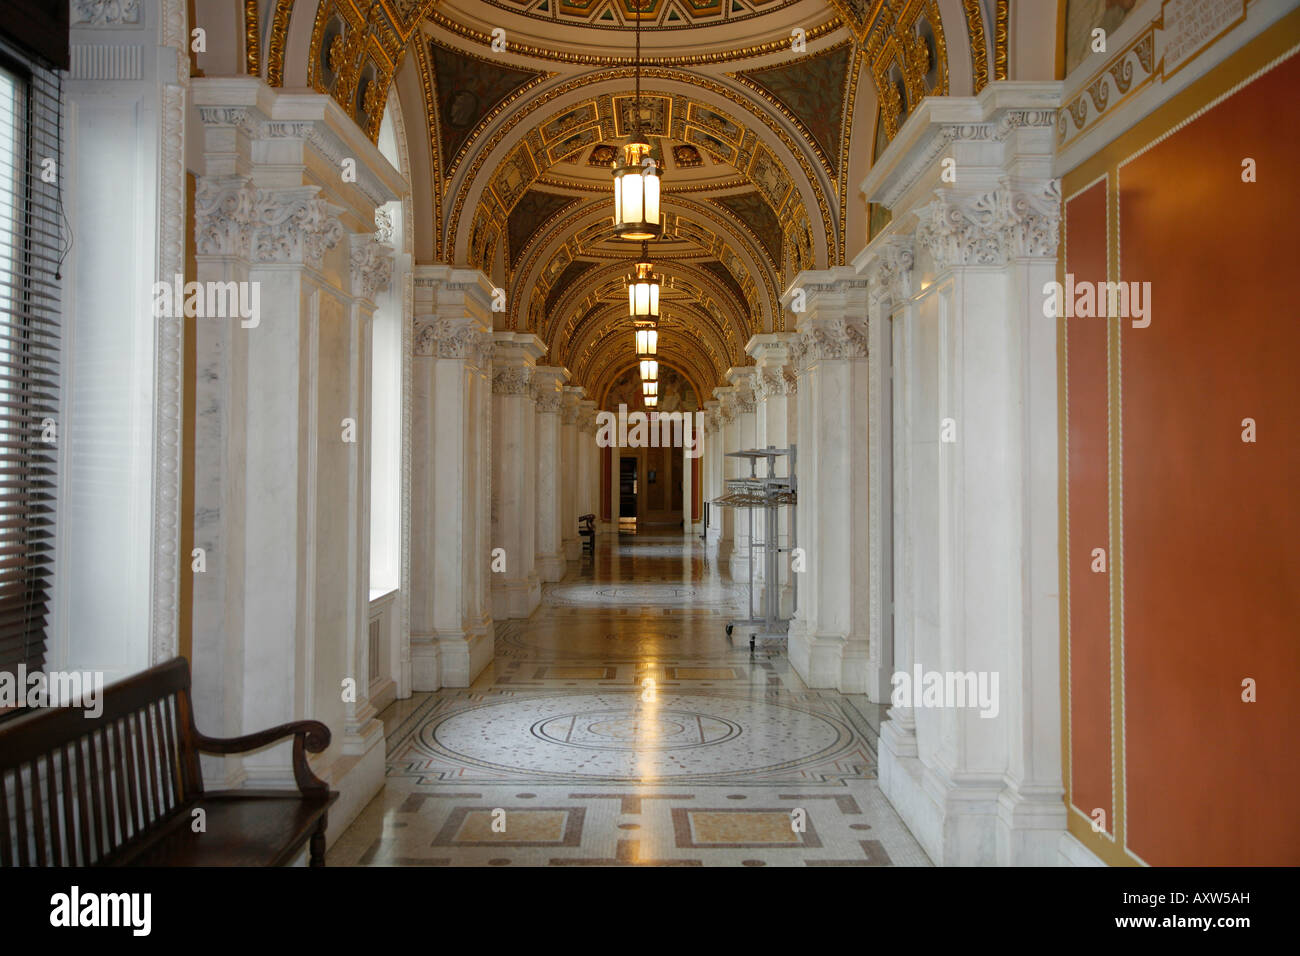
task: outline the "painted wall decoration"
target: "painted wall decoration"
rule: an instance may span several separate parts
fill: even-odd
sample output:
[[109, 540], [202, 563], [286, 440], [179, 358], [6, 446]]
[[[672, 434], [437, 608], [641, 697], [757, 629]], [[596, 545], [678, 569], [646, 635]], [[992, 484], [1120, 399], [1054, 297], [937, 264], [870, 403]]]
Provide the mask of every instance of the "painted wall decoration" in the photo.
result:
[[1136, 4], [1137, 0], [1067, 0], [1066, 9], [1065, 39], [1066, 69], [1067, 74], [1092, 55], [1092, 30], [1101, 28], [1109, 36], [1120, 26]]
[[443, 156], [450, 169], [477, 126], [497, 107], [546, 75], [540, 72], [516, 69], [503, 64], [467, 54], [430, 40], [429, 49], [439, 116], [439, 137]]

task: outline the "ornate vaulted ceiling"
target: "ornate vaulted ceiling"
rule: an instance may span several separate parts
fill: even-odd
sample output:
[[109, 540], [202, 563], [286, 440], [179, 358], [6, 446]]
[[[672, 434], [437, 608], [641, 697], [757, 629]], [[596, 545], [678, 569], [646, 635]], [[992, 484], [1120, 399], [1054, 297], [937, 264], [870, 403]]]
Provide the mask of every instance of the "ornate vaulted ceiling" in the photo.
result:
[[665, 282], [661, 345], [666, 359], [706, 399], [730, 366], [748, 363], [743, 347], [751, 334], [784, 328], [778, 297], [799, 271], [842, 264], [867, 241], [868, 213], [856, 189], [875, 154], [925, 96], [977, 92], [991, 78], [1006, 77], [1006, 0], [944, 0], [944, 10], [961, 9], [961, 17], [940, 18], [940, 0], [299, 0], [264, 0], [245, 5], [249, 72], [264, 72], [272, 85], [293, 84], [295, 35], [306, 38], [306, 84], [331, 95], [376, 139], [390, 91], [396, 88], [413, 161], [418, 258], [480, 268], [508, 293], [501, 325], [540, 334], [549, 348], [548, 362], [566, 366], [597, 397], [634, 361], [622, 281], [639, 247], [613, 238], [610, 160], [637, 120], [633, 86], [633, 26], [642, 21], [642, 118], [663, 171], [665, 234], [649, 251]]

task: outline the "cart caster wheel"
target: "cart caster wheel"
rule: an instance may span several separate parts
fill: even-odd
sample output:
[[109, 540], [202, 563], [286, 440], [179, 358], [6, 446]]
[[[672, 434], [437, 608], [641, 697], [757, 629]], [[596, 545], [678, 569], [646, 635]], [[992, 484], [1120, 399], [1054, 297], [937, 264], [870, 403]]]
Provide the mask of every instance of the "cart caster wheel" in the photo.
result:
[[728, 637], [731, 637], [733, 632], [733, 625], [726, 625], [726, 633]]

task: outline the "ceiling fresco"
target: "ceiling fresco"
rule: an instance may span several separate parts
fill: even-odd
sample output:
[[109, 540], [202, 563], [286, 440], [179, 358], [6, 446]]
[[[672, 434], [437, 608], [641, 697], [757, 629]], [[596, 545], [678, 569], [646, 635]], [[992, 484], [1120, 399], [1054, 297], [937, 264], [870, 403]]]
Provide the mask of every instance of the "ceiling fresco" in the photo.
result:
[[[544, 336], [553, 361], [568, 365], [579, 385], [602, 388], [634, 362], [621, 283], [639, 249], [612, 236], [610, 162], [637, 121], [649, 131], [655, 160], [663, 170], [664, 239], [649, 251], [665, 282], [665, 342], [682, 374], [706, 395], [731, 366], [750, 363], [743, 348], [750, 335], [787, 327], [778, 298], [800, 271], [843, 265], [868, 233], [872, 216], [855, 185], [923, 99], [959, 87], [963, 96], [1007, 75], [1008, 0], [945, 1], [946, 21], [937, 0], [267, 0], [243, 5], [247, 72], [262, 74], [272, 86], [307, 86], [332, 96], [374, 141], [394, 89], [413, 156], [417, 260], [480, 269], [509, 294], [498, 324]], [[642, 101], [633, 97], [633, 30], [639, 18], [642, 32]]]

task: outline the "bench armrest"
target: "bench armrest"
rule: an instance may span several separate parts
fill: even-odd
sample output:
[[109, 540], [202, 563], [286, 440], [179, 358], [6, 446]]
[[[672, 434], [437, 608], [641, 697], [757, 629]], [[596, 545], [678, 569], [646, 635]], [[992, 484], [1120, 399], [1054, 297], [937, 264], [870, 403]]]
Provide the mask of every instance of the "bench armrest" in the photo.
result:
[[196, 747], [200, 752], [212, 754], [236, 754], [258, 749], [293, 735], [293, 767], [296, 784], [303, 794], [323, 795], [328, 793], [328, 786], [313, 773], [306, 759], [306, 752], [317, 753], [324, 751], [328, 747], [331, 737], [330, 731], [323, 723], [314, 720], [302, 720], [284, 724], [259, 732], [235, 738], [212, 738], [196, 732]]

